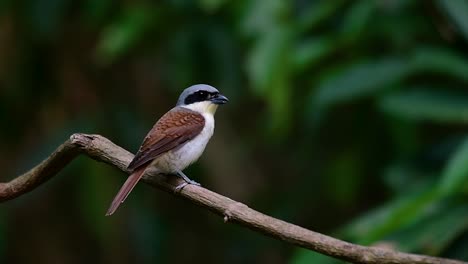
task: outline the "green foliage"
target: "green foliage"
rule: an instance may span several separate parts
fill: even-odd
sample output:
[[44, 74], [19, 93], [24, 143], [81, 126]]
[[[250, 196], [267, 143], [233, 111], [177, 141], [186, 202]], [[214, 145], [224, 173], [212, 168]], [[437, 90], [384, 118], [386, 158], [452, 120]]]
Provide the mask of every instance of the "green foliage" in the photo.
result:
[[213, 12], [217, 10], [223, 6], [227, 1], [225, 0], [199, 0], [199, 2], [202, 8], [208, 12]]
[[463, 0], [437, 0], [439, 6], [445, 11], [455, 24], [461, 32], [468, 41], [468, 3]]
[[[428, 133], [420, 128], [428, 122], [439, 126], [462, 125], [466, 129], [468, 106], [468, 93], [463, 88], [467, 84], [468, 60], [465, 52], [451, 48], [434, 40], [420, 45], [407, 38], [405, 42], [387, 43], [387, 50], [383, 56], [361, 51], [377, 43], [375, 30], [382, 29], [386, 19], [393, 19], [372, 1], [357, 1], [346, 10], [342, 28], [330, 39], [330, 34], [317, 34], [313, 40], [301, 45], [294, 60], [297, 71], [307, 71], [308, 67], [318, 70], [322, 77], [311, 80], [312, 88], [307, 103], [306, 119], [315, 122], [317, 114], [324, 110], [330, 111], [344, 105], [352, 111], [355, 103], [376, 102], [370, 106], [380, 111], [390, 127], [390, 138], [378, 134], [379, 140], [397, 140], [398, 144], [393, 153], [394, 160], [386, 161], [392, 165], [381, 176], [395, 194], [389, 201], [357, 218], [337, 232], [338, 236], [362, 244], [386, 243], [398, 249], [435, 255], [442, 254], [451, 247], [458, 248], [458, 238], [467, 232], [467, 204], [456, 200], [466, 195], [468, 174], [466, 168], [468, 154], [465, 142], [458, 141], [449, 152], [438, 148], [421, 153], [423, 145], [420, 135]], [[349, 163], [333, 163], [333, 173], [327, 177], [335, 186], [333, 196], [339, 197], [359, 188], [354, 184], [348, 184], [344, 177], [350, 177], [358, 181], [365, 168], [359, 160]], [[439, 1], [443, 11], [447, 11], [462, 31], [467, 24], [462, 22], [466, 3], [461, 1]], [[305, 250], [298, 250], [290, 263], [340, 263], [333, 260]], [[342, 49], [351, 49], [354, 53], [335, 63], [322, 62], [334, 54], [346, 54]], [[369, 128], [358, 123], [346, 130], [344, 136]], [[408, 32], [422, 27], [417, 21], [405, 25]], [[407, 5], [393, 6], [394, 10], [415, 7], [408, 1], [399, 1]], [[432, 140], [432, 144], [449, 141], [450, 132], [436, 140]], [[446, 165], [435, 168], [429, 159], [443, 160]], [[344, 120], [329, 114], [321, 119]], [[400, 19], [411, 19], [403, 16], [401, 11]], [[372, 144], [362, 140], [360, 144]], [[347, 186], [342, 191], [339, 186]], [[321, 120], [320, 127], [326, 122]], [[459, 249], [455, 255], [460, 256]], [[455, 5], [460, 5], [457, 11]], [[368, 22], [373, 17], [373, 23]], [[389, 6], [388, 13], [392, 12]]]
[[155, 22], [154, 19], [157, 18], [156, 11], [146, 6], [136, 6], [136, 7], [125, 9], [121, 17], [115, 22], [105, 28], [100, 41], [97, 47], [97, 55], [99, 56], [99, 60], [103, 63], [110, 63], [129, 50], [140, 39], [141, 39], [150, 24]]
[[[452, 242], [466, 230], [467, 226], [468, 212], [468, 208], [459, 202], [447, 201], [434, 204], [428, 214], [414, 222], [413, 224], [404, 227], [386, 238], [389, 242], [396, 244], [399, 250], [410, 252], [422, 250], [428, 254], [435, 255], [441, 254]], [[427, 230], [431, 230], [429, 233]]]
[[359, 41], [359, 37], [363, 34], [365, 30], [371, 21], [377, 10], [375, 1], [360, 0], [351, 6], [345, 15], [343, 26], [340, 33], [344, 41], [348, 42], [352, 42]]
[[465, 54], [455, 52], [445, 48], [437, 48], [421, 47], [415, 51], [411, 58], [409, 63], [413, 73], [417, 74], [428, 73], [451, 77], [455, 80], [466, 82], [468, 82], [468, 77], [466, 73], [468, 70], [468, 59]]
[[440, 184], [440, 191], [445, 195], [457, 194], [461, 191], [467, 193], [468, 189], [468, 137], [460, 146], [455, 153], [450, 159], [445, 169], [442, 173], [442, 178]]
[[325, 37], [323, 38], [316, 38], [305, 40], [302, 42], [298, 43], [296, 47], [294, 47], [293, 52], [290, 56], [292, 56], [291, 58], [294, 69], [297, 72], [301, 72], [307, 69], [315, 66], [323, 59], [334, 51], [333, 39]]
[[[0, 164], [8, 176], [24, 171], [42, 159], [72, 132], [100, 133], [134, 152], [154, 121], [172, 106], [180, 90], [194, 83], [208, 83], [217, 87], [231, 99], [217, 114], [217, 131], [203, 158], [190, 171], [190, 176], [209, 188], [285, 220], [356, 243], [370, 245], [381, 244], [411, 252], [467, 259], [468, 235], [467, 217], [468, 169], [468, 2], [463, 0], [416, 1], [322, 0], [318, 1], [248, 0], [83, 1], [35, 0], [29, 3], [8, 0], [0, 2], [0, 131]], [[216, 263], [342, 263], [305, 249], [295, 249], [291, 258], [291, 247], [224, 224], [216, 218], [189, 205], [139, 185], [115, 218], [104, 218], [105, 209], [123, 179], [113, 170], [91, 161], [79, 160], [50, 182], [25, 198], [6, 205], [0, 216], [0, 262], [46, 262], [52, 259], [62, 263], [87, 262], [91, 259], [97, 263]], [[20, 225], [17, 221], [40, 215], [39, 224]], [[37, 249], [26, 256], [20, 252], [25, 248]]]
[[380, 108], [386, 113], [396, 117], [409, 119], [417, 121], [429, 121], [445, 123], [468, 123], [468, 96], [458, 95], [455, 93], [448, 93], [442, 88], [437, 90], [435, 89], [430, 90], [426, 89], [410, 89], [389, 94], [382, 97], [379, 102]]
[[394, 58], [390, 58], [373, 62], [357, 63], [349, 66], [323, 81], [317, 88], [317, 93], [312, 96], [314, 102], [311, 102], [311, 105], [317, 105], [321, 107], [344, 102], [357, 100], [363, 97], [374, 95], [383, 90], [387, 89], [392, 85], [401, 80], [407, 74], [407, 68], [402, 60]]
[[415, 222], [426, 214], [433, 205], [433, 203], [438, 197], [438, 191], [433, 187], [426, 187], [419, 190], [414, 190], [397, 198], [357, 219], [346, 227], [344, 228], [343, 232], [346, 237], [350, 237], [364, 244], [369, 244], [374, 243], [403, 227], [407, 226]]
[[252, 50], [247, 67], [250, 77], [251, 82], [255, 90], [260, 95], [267, 96], [270, 90], [270, 86], [275, 84], [281, 77], [281, 75], [288, 66], [288, 50], [290, 49], [291, 33], [284, 27], [279, 26], [278, 28], [274, 28], [269, 32], [263, 35], [256, 43]]
[[333, 16], [339, 9], [341, 7], [345, 4], [345, 0], [338, 0], [336, 1], [331, 1], [313, 2], [305, 7], [305, 11], [303, 11], [297, 22], [298, 26], [298, 30], [301, 31], [312, 30], [319, 26], [320, 24], [333, 17]]

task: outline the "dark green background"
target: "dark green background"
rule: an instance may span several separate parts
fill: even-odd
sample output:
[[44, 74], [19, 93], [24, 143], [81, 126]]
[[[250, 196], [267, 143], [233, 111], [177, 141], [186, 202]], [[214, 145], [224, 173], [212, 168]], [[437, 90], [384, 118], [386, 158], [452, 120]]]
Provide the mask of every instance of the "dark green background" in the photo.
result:
[[[135, 153], [146, 132], [160, 116], [174, 105], [180, 92], [194, 83], [209, 83], [230, 97], [230, 103], [218, 110], [216, 132], [201, 160], [185, 172], [210, 189], [272, 216], [336, 237], [364, 245], [381, 245], [404, 251], [468, 260], [468, 0], [358, 0], [354, 1], [272, 0], [126, 1], [98, 0], [75, 1], [69, 0], [0, 0], [0, 181], [7, 181], [41, 161], [74, 132], [98, 133]], [[103, 217], [107, 207], [125, 178], [123, 172], [81, 156], [50, 181], [31, 193], [0, 206], [0, 263], [337, 263], [330, 259], [230, 224], [224, 224], [222, 219], [188, 202], [141, 184], [113, 217]]]

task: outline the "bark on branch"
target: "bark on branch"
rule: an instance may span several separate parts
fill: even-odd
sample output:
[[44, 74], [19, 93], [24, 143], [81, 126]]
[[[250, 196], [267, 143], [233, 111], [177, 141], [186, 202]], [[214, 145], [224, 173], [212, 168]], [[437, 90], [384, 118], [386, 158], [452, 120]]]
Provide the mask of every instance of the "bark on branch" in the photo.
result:
[[[188, 185], [181, 192], [177, 194], [223, 217], [225, 222], [234, 222], [277, 239], [333, 257], [355, 263], [384, 263], [439, 264], [443, 263], [452, 264], [468, 263], [461, 261], [432, 257], [423, 255], [409, 254], [382, 248], [361, 246], [333, 238], [266, 215], [256, 211], [243, 204], [201, 187], [193, 185]], [[127, 165], [133, 157], [131, 153], [116, 145], [109, 140], [99, 135], [75, 134], [52, 153], [49, 157], [26, 173], [6, 183], [0, 183], [0, 203], [13, 199], [34, 189], [55, 175], [79, 154], [84, 154], [98, 161], [107, 163], [127, 173]], [[175, 177], [144, 177], [143, 181], [152, 186], [173, 193], [175, 186], [179, 184], [179, 179]]]

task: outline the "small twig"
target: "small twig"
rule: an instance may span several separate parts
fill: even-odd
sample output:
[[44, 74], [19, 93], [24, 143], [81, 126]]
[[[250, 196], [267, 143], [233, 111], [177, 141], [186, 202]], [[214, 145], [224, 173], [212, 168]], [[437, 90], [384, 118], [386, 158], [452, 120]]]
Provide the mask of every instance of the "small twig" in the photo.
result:
[[[439, 264], [443, 263], [452, 264], [468, 264], [467, 262], [433, 257], [423, 255], [409, 254], [382, 248], [361, 246], [333, 238], [266, 215], [256, 211], [241, 203], [237, 202], [199, 186], [189, 185], [177, 194], [197, 204], [210, 210], [223, 217], [225, 222], [234, 222], [277, 239], [333, 257], [355, 263], [384, 263]], [[25, 174], [21, 175], [7, 183], [0, 183], [0, 203], [10, 200], [31, 191], [55, 175], [79, 154], [84, 154], [98, 161], [104, 162], [128, 173], [127, 166], [133, 157], [131, 153], [116, 145], [104, 137], [97, 135], [74, 134], [45, 160]], [[143, 181], [154, 187], [173, 193], [180, 180], [176, 177], [156, 177], [144, 176]]]

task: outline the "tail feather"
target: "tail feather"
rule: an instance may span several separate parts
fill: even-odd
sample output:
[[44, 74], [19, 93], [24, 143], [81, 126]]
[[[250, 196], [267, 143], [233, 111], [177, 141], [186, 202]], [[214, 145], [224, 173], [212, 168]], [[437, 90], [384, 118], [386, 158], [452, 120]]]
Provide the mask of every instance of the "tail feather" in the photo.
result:
[[117, 194], [114, 198], [106, 214], [106, 216], [108, 216], [112, 215], [125, 200], [129, 194], [133, 189], [141, 178], [145, 172], [146, 166], [141, 166], [143, 167], [139, 168], [130, 175]]

